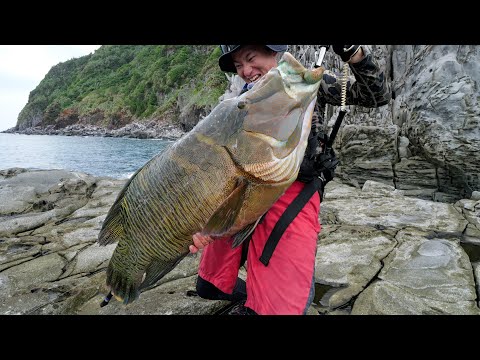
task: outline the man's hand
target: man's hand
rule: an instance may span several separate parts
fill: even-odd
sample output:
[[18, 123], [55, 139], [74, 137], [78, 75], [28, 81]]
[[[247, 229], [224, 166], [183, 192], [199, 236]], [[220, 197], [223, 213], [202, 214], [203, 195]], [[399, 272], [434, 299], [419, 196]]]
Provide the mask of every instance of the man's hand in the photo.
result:
[[195, 253], [199, 251], [199, 249], [203, 249], [206, 246], [211, 242], [215, 240], [210, 237], [211, 236], [205, 236], [200, 233], [197, 233], [193, 235], [193, 239], [194, 245], [190, 245], [189, 248], [190, 252], [194, 254]]
[[361, 61], [364, 57], [364, 55], [360, 45], [332, 45], [332, 48], [335, 53], [340, 56], [343, 61], [349, 63], [355, 63]]

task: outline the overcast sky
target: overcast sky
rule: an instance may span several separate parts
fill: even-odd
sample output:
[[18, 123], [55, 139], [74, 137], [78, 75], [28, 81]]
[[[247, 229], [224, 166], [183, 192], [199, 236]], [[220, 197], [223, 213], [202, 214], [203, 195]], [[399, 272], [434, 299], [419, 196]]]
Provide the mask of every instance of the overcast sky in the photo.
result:
[[0, 45], [0, 131], [6, 130], [16, 125], [18, 115], [27, 102], [29, 94], [40, 82], [45, 76], [52, 66], [70, 59], [83, 56], [93, 52], [102, 45]]

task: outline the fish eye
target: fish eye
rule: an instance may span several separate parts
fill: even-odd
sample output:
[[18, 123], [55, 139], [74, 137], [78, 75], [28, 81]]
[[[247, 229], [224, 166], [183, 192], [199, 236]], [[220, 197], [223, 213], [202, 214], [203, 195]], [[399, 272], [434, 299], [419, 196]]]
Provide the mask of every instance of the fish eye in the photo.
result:
[[240, 101], [237, 103], [237, 107], [240, 109], [244, 109], [245, 108], [247, 104], [246, 101]]

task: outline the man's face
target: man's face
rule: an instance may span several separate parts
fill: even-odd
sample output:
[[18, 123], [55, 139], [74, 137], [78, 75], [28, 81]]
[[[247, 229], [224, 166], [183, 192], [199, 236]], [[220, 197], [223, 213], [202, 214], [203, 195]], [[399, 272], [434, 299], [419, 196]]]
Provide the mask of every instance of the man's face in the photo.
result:
[[276, 53], [268, 50], [267, 48], [261, 45], [247, 45], [234, 52], [232, 55], [233, 62], [239, 76], [247, 83], [255, 82], [262, 76], [266, 74], [270, 69], [278, 65], [275, 57]]

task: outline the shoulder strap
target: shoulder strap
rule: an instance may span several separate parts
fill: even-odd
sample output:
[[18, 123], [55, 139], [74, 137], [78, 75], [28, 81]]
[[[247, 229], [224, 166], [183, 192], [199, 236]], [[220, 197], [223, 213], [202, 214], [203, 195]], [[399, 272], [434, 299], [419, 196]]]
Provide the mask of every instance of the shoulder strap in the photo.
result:
[[272, 255], [282, 235], [289, 225], [317, 190], [321, 189], [322, 182], [318, 177], [314, 177], [314, 179], [305, 185], [301, 192], [297, 196], [289, 205], [275, 225], [267, 241], [259, 260], [266, 266], [267, 266]]

